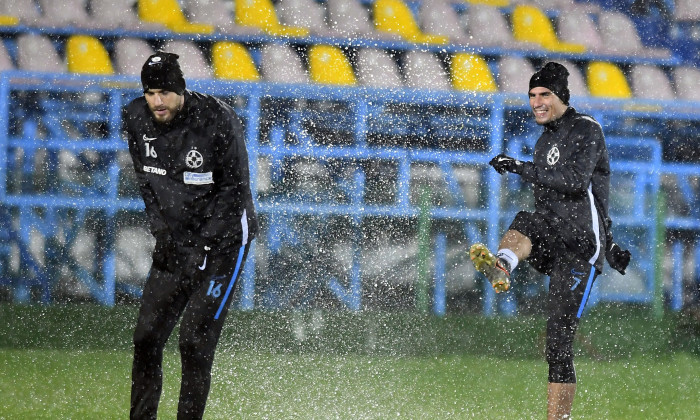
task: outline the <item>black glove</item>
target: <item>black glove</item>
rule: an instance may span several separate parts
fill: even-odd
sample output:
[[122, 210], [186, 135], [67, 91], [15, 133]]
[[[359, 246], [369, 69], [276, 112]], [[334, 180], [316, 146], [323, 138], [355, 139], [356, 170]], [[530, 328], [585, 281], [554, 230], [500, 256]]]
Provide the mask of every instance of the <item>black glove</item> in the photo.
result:
[[606, 252], [606, 259], [611, 268], [612, 268], [624, 275], [631, 258], [631, 254], [629, 250], [622, 250], [616, 243], [612, 243], [608, 250]]
[[499, 154], [488, 163], [500, 174], [504, 174], [505, 172], [509, 172], [517, 174], [521, 174], [523, 170], [523, 162], [508, 156], [504, 154]]

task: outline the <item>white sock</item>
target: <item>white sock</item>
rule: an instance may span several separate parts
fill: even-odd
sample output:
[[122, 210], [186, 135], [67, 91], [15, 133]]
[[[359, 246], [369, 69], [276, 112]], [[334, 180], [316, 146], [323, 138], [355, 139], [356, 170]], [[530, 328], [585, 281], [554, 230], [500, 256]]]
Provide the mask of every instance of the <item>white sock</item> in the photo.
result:
[[497, 253], [497, 257], [501, 258], [506, 261], [509, 265], [509, 271], [512, 272], [517, 266], [519, 262], [518, 258], [512, 250], [506, 248], [504, 249], [499, 249]]

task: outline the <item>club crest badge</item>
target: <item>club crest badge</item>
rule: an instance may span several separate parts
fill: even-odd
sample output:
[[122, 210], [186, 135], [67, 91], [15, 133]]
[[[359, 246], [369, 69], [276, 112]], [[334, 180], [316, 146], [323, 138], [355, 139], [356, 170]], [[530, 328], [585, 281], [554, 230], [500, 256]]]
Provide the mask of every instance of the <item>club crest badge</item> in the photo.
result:
[[201, 167], [203, 163], [203, 158], [200, 152], [192, 148], [186, 155], [185, 162], [188, 168], [195, 169]]
[[548, 151], [547, 156], [547, 162], [550, 166], [555, 164], [559, 161], [560, 155], [560, 153], [557, 147], [558, 146], [554, 146]]

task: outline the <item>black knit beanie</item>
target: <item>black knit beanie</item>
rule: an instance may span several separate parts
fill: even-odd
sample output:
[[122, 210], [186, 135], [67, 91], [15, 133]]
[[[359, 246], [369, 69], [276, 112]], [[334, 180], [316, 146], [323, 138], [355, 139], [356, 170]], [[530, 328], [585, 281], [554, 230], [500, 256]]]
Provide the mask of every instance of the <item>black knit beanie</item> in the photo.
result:
[[141, 80], [144, 92], [150, 89], [161, 89], [173, 92], [182, 95], [186, 87], [186, 85], [182, 71], [177, 60], [180, 57], [176, 54], [159, 51], [155, 54], [151, 55], [143, 65], [141, 73]]
[[568, 87], [568, 79], [569, 71], [562, 65], [555, 62], [548, 62], [540, 70], [533, 74], [529, 83], [529, 91], [535, 87], [544, 87], [550, 90], [561, 99], [561, 100], [565, 105], [569, 105], [570, 93]]

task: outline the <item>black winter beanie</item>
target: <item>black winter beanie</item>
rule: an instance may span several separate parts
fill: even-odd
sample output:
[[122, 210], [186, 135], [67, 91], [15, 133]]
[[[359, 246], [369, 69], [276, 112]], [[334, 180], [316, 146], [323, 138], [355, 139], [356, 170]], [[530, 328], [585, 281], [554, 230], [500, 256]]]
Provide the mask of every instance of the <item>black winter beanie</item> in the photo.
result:
[[141, 80], [144, 92], [150, 89], [161, 89], [173, 92], [182, 95], [186, 87], [186, 85], [182, 71], [177, 60], [180, 57], [176, 54], [159, 51], [150, 56], [144, 64], [141, 73]]
[[538, 71], [531, 77], [529, 84], [529, 91], [535, 87], [544, 87], [550, 90], [561, 99], [561, 100], [565, 105], [569, 105], [570, 93], [568, 87], [568, 79], [569, 71], [562, 65], [555, 62], [548, 62]]

